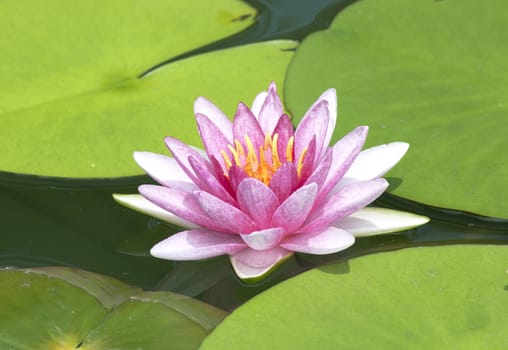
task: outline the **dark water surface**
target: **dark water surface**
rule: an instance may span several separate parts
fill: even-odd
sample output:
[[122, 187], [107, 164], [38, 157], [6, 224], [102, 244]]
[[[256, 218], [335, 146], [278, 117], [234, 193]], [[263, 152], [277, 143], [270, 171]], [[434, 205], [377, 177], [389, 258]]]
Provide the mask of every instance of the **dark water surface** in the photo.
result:
[[[257, 285], [246, 286], [236, 278], [226, 257], [196, 262], [174, 262], [159, 260], [148, 256], [148, 249], [155, 243], [178, 229], [118, 205], [112, 200], [111, 193], [135, 193], [138, 185], [153, 182], [146, 176], [116, 179], [80, 180], [27, 176], [0, 172], [0, 266], [26, 267], [56, 265], [69, 266], [105, 274], [144, 288], [170, 290], [192, 296], [226, 309], [231, 309], [270, 286], [300, 272], [319, 265], [375, 252], [425, 245], [482, 243], [497, 244], [508, 244], [508, 221], [491, 219], [460, 212], [428, 207], [385, 194], [374, 205], [410, 211], [431, 217], [431, 223], [417, 229], [398, 234], [380, 236], [359, 239], [355, 245], [346, 251], [325, 256], [297, 255], [284, 264], [266, 280]], [[337, 12], [353, 1], [300, 1], [283, 0], [279, 1], [250, 1], [260, 12], [255, 25], [240, 34], [162, 63], [164, 64], [199, 53], [246, 43], [281, 38], [301, 40], [310, 32], [326, 28]], [[150, 67], [147, 72], [160, 66]]]

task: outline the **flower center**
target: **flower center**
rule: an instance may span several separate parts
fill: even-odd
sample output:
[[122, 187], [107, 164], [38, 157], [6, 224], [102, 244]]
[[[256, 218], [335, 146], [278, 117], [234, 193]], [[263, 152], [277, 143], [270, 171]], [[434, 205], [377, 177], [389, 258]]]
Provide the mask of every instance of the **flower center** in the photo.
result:
[[[263, 182], [268, 185], [273, 175], [283, 163], [294, 161], [294, 138], [292, 135], [289, 139], [286, 146], [284, 155], [279, 155], [278, 146], [278, 134], [274, 134], [273, 137], [266, 133], [264, 143], [256, 150], [251, 140], [248, 135], [244, 135], [245, 146], [237, 139], [234, 140], [234, 145], [228, 145], [228, 150], [231, 152], [232, 158], [223, 150], [220, 152], [224, 160], [226, 168], [225, 174], [228, 178], [228, 172], [233, 165], [241, 167], [249, 177], [253, 177]], [[307, 148], [305, 148], [300, 155], [297, 166], [297, 174], [300, 175]]]

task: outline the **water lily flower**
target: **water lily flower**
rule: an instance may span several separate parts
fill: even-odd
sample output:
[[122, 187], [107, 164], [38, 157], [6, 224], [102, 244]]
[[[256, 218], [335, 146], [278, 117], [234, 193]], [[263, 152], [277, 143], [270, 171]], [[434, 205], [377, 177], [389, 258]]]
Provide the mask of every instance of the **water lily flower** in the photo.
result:
[[388, 182], [381, 177], [399, 161], [409, 148], [407, 143], [397, 142], [362, 150], [369, 128], [361, 125], [350, 132], [332, 146], [329, 145], [336, 123], [337, 102], [335, 89], [326, 90], [310, 108], [295, 130], [289, 117], [285, 112], [273, 82], [267, 90], [257, 95], [251, 109], [241, 102], [232, 121], [210, 101], [200, 96], [195, 102], [194, 109], [197, 125], [205, 150], [198, 150], [172, 137], [166, 137], [165, 142], [174, 157], [147, 152], [135, 152], [134, 159], [159, 185], [143, 185], [138, 188], [141, 195], [114, 195], [117, 201], [129, 207], [185, 228], [154, 246], [150, 252], [155, 257], [172, 260], [204, 259], [228, 253], [235, 272], [245, 281], [262, 277], [295, 252], [314, 254], [328, 254], [341, 251], [351, 246], [356, 237], [405, 230], [426, 223], [428, 218], [408, 213], [378, 208], [364, 208], [387, 190]]

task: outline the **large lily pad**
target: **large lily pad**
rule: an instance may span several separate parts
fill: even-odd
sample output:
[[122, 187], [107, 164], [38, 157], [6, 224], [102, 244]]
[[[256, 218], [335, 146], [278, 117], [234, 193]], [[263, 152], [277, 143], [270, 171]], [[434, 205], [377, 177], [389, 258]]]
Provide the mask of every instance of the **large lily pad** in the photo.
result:
[[338, 89], [340, 117], [335, 139], [357, 125], [365, 124], [371, 126], [368, 146], [399, 140], [411, 143], [411, 150], [389, 175], [402, 179], [402, 184], [390, 191], [397, 195], [434, 206], [457, 209], [494, 217], [508, 218], [508, 185], [508, 153], [502, 151], [508, 148], [508, 59], [508, 35], [506, 2], [502, 0], [483, 2], [473, 0], [451, 1], [366, 0], [357, 2], [339, 13], [329, 30], [311, 35], [302, 43], [289, 67], [285, 90], [289, 108], [299, 117], [324, 88], [334, 87]]
[[316, 347], [328, 349], [504, 349], [508, 343], [508, 276], [506, 272], [508, 265], [508, 246], [445, 246], [426, 248], [412, 248], [394, 252], [375, 254], [315, 269], [280, 284], [257, 296], [236, 310], [222, 322], [202, 344], [202, 349], [251, 349], [255, 348], [276, 349], [307, 349]]
[[[47, 0], [43, 5], [37, 0], [14, 1], [9, 0], [0, 2], [0, 46], [2, 54], [0, 58], [1, 89], [0, 100], [0, 112], [7, 113], [22, 109], [32, 109], [38, 106], [67, 98], [113, 87], [137, 76], [153, 66], [172, 57], [239, 31], [251, 24], [255, 11], [243, 2], [233, 0], [203, 1], [112, 0], [100, 3], [86, 0], [78, 0], [71, 2], [64, 0]], [[241, 17], [248, 20], [240, 21]]]
[[169, 343], [173, 349], [195, 349], [206, 335], [224, 317], [224, 312], [190, 298], [166, 292], [145, 292], [108, 277], [82, 271], [63, 268], [43, 268], [41, 269], [11, 270], [0, 270], [0, 348], [5, 349], [30, 349], [59, 350], [80, 348], [85, 350], [128, 349], [166, 349]]
[[193, 114], [193, 100], [202, 94], [215, 100], [231, 114], [240, 99], [250, 100], [272, 80], [281, 82], [292, 52], [283, 51], [294, 46], [292, 42], [270, 42], [196, 56], [164, 66], [139, 79], [141, 73], [167, 59], [238, 31], [251, 23], [254, 10], [237, 0], [171, 2], [111, 1], [98, 7], [89, 1], [68, 2], [53, 0], [41, 7], [38, 1], [24, 2], [4, 1], [0, 3], [0, 29], [3, 33], [0, 39], [0, 72], [3, 78], [0, 84], [0, 147], [2, 151], [0, 170], [19, 173], [65, 177], [110, 177], [136, 175], [143, 173], [132, 160], [132, 152], [136, 150], [164, 151], [163, 136], [174, 135], [194, 144], [199, 144]]

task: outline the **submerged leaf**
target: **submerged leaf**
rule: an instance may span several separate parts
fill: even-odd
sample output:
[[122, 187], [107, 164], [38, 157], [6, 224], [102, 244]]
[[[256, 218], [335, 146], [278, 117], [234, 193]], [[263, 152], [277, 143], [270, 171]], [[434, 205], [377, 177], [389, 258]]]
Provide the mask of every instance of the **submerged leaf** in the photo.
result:
[[80, 270], [52, 267], [48, 268], [17, 270], [0, 270], [0, 349], [73, 349], [78, 348], [86, 350], [113, 349], [137, 349], [144, 347], [151, 349], [167, 349], [167, 344], [171, 344], [174, 349], [195, 349], [206, 335], [224, 316], [224, 312], [211, 306], [181, 295], [167, 292], [145, 292], [108, 277]]

